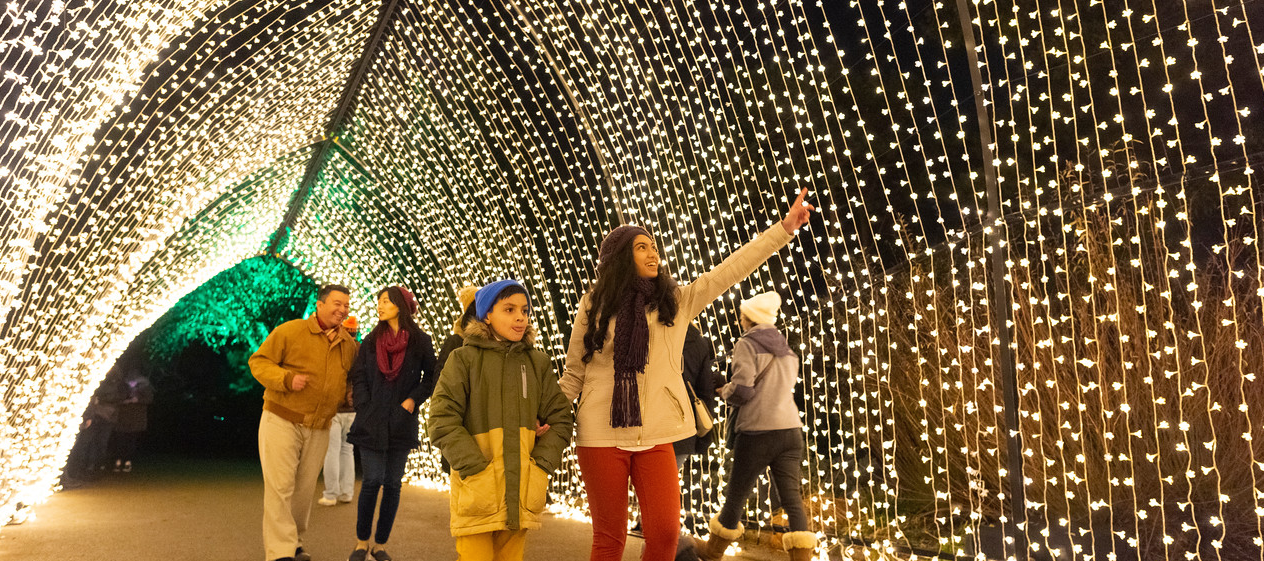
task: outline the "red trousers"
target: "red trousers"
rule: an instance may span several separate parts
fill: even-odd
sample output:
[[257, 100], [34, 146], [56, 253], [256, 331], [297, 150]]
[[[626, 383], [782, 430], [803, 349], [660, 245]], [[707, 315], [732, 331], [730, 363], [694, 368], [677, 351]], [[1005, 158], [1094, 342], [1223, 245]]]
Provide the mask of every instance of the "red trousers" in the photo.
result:
[[674, 561], [679, 536], [681, 503], [679, 478], [673, 446], [669, 442], [640, 452], [631, 452], [612, 447], [577, 447], [576, 451], [593, 523], [593, 542], [590, 561], [621, 561], [627, 533], [628, 509], [628, 483], [630, 479], [640, 505], [645, 543], [641, 561]]

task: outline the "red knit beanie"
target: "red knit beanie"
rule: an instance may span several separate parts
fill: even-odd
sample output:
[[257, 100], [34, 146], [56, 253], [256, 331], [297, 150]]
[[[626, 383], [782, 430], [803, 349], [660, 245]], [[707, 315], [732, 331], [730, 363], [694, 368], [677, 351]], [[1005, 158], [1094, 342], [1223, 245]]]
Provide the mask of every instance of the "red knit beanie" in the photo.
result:
[[408, 289], [401, 285], [397, 286], [409, 308], [409, 315], [413, 315], [417, 313], [418, 305], [414, 296]]

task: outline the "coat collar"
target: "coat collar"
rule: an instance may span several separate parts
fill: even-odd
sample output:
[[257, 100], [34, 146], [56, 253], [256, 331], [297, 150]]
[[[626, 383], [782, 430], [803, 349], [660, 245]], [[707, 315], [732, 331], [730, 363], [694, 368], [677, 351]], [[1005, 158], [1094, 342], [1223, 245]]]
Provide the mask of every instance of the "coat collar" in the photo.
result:
[[[305, 320], [311, 333], [316, 334], [323, 334], [323, 330], [322, 330], [315, 314], [314, 313]], [[341, 324], [337, 329], [338, 338], [335, 339], [335, 343], [342, 341], [355, 341]]]
[[470, 322], [464, 327], [465, 344], [481, 348], [511, 352], [528, 350], [533, 348], [536, 336], [535, 328], [529, 324], [521, 341], [511, 342], [498, 339], [492, 334], [490, 326], [484, 322], [475, 320]]

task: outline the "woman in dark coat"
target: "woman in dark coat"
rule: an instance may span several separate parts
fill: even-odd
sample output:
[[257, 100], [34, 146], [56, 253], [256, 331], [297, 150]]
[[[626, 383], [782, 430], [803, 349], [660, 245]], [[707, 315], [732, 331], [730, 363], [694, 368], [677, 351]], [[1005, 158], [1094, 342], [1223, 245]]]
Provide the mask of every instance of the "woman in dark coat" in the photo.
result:
[[[715, 354], [710, 340], [703, 336], [696, 323], [690, 323], [686, 336], [682, 356], [682, 376], [697, 397], [712, 410], [713, 418], [716, 405], [716, 396], [713, 369]], [[675, 451], [678, 470], [682, 468], [690, 456], [705, 454], [710, 445], [711, 439], [709, 434], [702, 437], [694, 436], [675, 442], [673, 446]]]
[[[711, 341], [703, 335], [695, 323], [690, 323], [686, 336], [682, 356], [682, 376], [694, 393], [711, 411], [713, 419], [717, 403], [713, 373], [715, 354]], [[700, 488], [694, 488], [698, 481], [691, 469], [686, 469], [686, 463], [690, 456], [701, 456], [706, 454], [713, 436], [709, 433], [701, 437], [694, 436], [678, 441], [673, 444], [682, 484], [682, 507], [687, 525], [691, 527], [695, 524], [697, 512], [695, 509], [704, 503]], [[699, 471], [706, 469], [705, 462], [701, 464], [695, 463]]]
[[[409, 452], [420, 445], [418, 410], [433, 392], [436, 378], [434, 348], [430, 336], [421, 330], [413, 319], [417, 305], [412, 293], [402, 287], [389, 287], [378, 293], [377, 307], [379, 323], [364, 340], [348, 376], [353, 388], [352, 394], [356, 415], [347, 438], [359, 451], [364, 472], [358, 505], [356, 532], [358, 543], [350, 556], [349, 561], [363, 561], [369, 556], [378, 561], [391, 560], [384, 547], [389, 537], [398, 507], [402, 480]], [[375, 535], [372, 526], [380, 489], [382, 496]], [[375, 538], [370, 550], [370, 537]]]

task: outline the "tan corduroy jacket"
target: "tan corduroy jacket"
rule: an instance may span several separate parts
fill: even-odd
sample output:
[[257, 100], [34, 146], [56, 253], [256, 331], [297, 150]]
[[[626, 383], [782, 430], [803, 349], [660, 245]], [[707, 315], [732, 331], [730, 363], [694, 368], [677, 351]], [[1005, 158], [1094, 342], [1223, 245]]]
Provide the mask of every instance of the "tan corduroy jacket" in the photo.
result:
[[660, 325], [656, 311], [648, 312], [649, 346], [646, 368], [637, 378], [642, 423], [640, 427], [612, 428], [610, 422], [610, 410], [614, 387], [613, 346], [616, 320], [611, 320], [605, 345], [586, 365], [582, 360], [584, 349], [583, 337], [587, 329], [590, 304], [587, 295], [582, 297], [573, 324], [561, 386], [568, 399], [580, 398], [576, 420], [576, 445], [599, 447], [643, 447], [679, 441], [696, 433], [691, 403], [681, 375], [683, 347], [689, 323], [721, 295], [748, 276], [794, 237], [778, 222], [690, 284], [679, 288], [677, 316], [672, 327]]
[[[252, 374], [265, 388], [263, 409], [291, 422], [315, 429], [328, 429], [340, 403], [346, 398], [346, 375], [358, 351], [358, 344], [341, 326], [332, 344], [322, 332], [314, 314], [308, 318], [289, 321], [275, 328], [248, 361]], [[290, 390], [293, 377], [300, 374], [310, 377], [304, 389], [297, 391]]]

